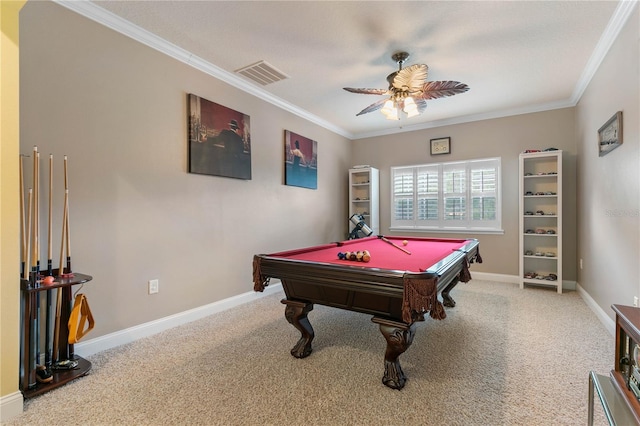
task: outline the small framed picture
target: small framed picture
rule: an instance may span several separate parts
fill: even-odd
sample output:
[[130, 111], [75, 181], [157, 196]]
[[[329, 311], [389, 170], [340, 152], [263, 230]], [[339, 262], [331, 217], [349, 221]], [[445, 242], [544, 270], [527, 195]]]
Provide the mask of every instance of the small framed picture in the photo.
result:
[[451, 154], [450, 137], [445, 138], [431, 139], [430, 142], [430, 155]]
[[301, 188], [317, 189], [318, 161], [317, 162], [318, 152], [317, 142], [311, 139], [285, 129], [284, 147], [285, 161], [285, 185], [303, 187]]
[[622, 144], [623, 140], [622, 139], [623, 134], [622, 131], [622, 111], [619, 111], [611, 117], [598, 131], [598, 142], [599, 156], [604, 156]]

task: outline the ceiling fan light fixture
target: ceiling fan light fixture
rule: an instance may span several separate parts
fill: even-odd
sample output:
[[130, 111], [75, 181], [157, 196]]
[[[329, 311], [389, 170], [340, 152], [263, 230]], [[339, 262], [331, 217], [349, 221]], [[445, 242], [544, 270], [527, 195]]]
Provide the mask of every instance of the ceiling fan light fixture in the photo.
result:
[[390, 99], [389, 99], [384, 103], [383, 107], [381, 111], [386, 114], [387, 113], [389, 113], [396, 108], [394, 101]]
[[469, 91], [469, 86], [463, 83], [449, 80], [443, 81], [427, 81], [428, 66], [424, 64], [415, 64], [403, 69], [403, 65], [410, 55], [406, 52], [397, 52], [392, 55], [392, 59], [398, 63], [398, 71], [391, 73], [386, 77], [389, 84], [388, 89], [353, 88], [345, 87], [344, 90], [352, 93], [382, 95], [391, 95], [386, 101], [382, 100], [375, 102], [359, 112], [357, 116], [379, 110], [384, 114], [387, 119], [399, 120], [399, 114], [398, 109], [402, 109], [408, 118], [420, 115], [426, 108], [426, 101], [451, 96]]
[[385, 102], [383, 107], [381, 111], [385, 116], [387, 119], [392, 120], [397, 120], [399, 119], [398, 114], [398, 110], [394, 101], [390, 99]]
[[410, 118], [419, 115], [419, 112], [416, 104], [414, 100], [410, 95], [409, 97], [405, 98], [404, 103], [403, 111], [406, 113], [408, 118]]
[[391, 110], [393, 111], [389, 111], [382, 114], [384, 114], [386, 119], [391, 120], [399, 120], [398, 110], [396, 109]]

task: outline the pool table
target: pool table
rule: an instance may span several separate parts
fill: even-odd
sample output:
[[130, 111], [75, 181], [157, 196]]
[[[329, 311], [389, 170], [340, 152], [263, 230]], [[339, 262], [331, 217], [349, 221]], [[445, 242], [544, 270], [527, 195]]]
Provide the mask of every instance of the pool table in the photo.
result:
[[[444, 319], [446, 315], [443, 305], [449, 307], [456, 306], [449, 293], [459, 281], [468, 282], [471, 278], [469, 271], [470, 263], [481, 262], [478, 240], [472, 239], [453, 239], [385, 236], [380, 235], [269, 254], [255, 255], [253, 261], [254, 291], [263, 291], [273, 277], [281, 281], [286, 297], [282, 302], [285, 306], [285, 317], [302, 335], [290, 353], [295, 357], [304, 358], [311, 354], [314, 331], [307, 317], [314, 303], [373, 315], [372, 321], [378, 324], [381, 332], [387, 342], [383, 383], [392, 389], [402, 389], [407, 381], [397, 358], [409, 348], [413, 340], [416, 321], [423, 321], [425, 313], [436, 319]], [[369, 262], [345, 259], [343, 254], [368, 251]], [[440, 293], [443, 303], [438, 299]]]

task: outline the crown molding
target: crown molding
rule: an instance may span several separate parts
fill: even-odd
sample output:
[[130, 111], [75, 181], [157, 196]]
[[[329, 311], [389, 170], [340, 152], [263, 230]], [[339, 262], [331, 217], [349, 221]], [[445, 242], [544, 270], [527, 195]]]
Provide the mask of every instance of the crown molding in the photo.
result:
[[320, 126], [349, 139], [353, 139], [354, 135], [347, 131], [256, 86], [223, 69], [212, 64], [182, 48], [175, 45], [140, 27], [86, 0], [52, 0], [56, 3], [66, 8], [147, 46], [152, 48], [230, 85]]
[[598, 42], [569, 99], [548, 103], [528, 106], [520, 108], [502, 110], [456, 117], [416, 125], [357, 134], [353, 139], [360, 139], [440, 127], [471, 122], [553, 110], [576, 106], [605, 57], [639, 2], [638, 0], [621, 0]]
[[638, 4], [638, 0], [622, 0], [619, 3], [601, 37], [597, 44], [578, 81], [571, 97], [571, 102], [576, 106], [608, 52], [631, 15]]
[[618, 35], [638, 4], [638, 0], [624, 0], [620, 1], [592, 54], [575, 87], [571, 97], [567, 100], [518, 108], [457, 117], [410, 126], [397, 127], [378, 131], [353, 134], [250, 83], [161, 38], [156, 35], [133, 24], [87, 0], [52, 0], [56, 3], [83, 16], [169, 56], [232, 86], [335, 133], [351, 140], [387, 135], [477, 121], [576, 106]]

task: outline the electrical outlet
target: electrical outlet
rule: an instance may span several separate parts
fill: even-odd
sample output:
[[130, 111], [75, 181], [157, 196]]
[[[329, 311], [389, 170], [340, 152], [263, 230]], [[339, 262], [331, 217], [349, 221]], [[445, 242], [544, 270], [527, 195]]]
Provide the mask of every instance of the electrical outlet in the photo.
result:
[[638, 305], [639, 301], [637, 296], [634, 296], [633, 301], [633, 305], [634, 307], [638, 307]]
[[148, 293], [151, 294], [155, 294], [159, 292], [159, 281], [158, 279], [155, 279], [148, 281]]

